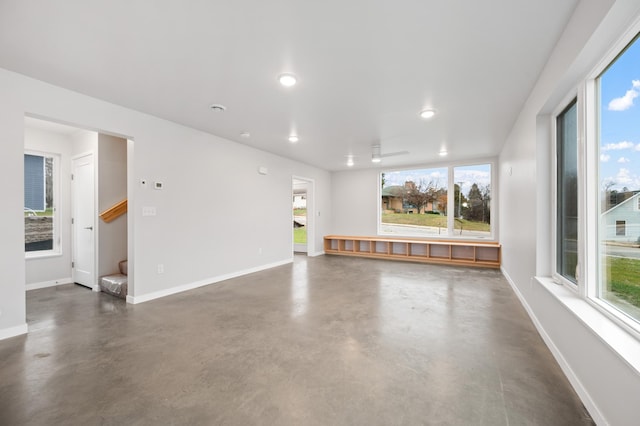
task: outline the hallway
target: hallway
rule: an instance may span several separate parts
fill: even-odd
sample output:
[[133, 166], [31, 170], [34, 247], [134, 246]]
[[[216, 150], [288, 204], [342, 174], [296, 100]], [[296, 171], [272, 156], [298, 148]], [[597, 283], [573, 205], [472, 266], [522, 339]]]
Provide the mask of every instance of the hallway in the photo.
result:
[[593, 423], [500, 271], [328, 256], [310, 258], [296, 255], [294, 263], [138, 305], [127, 305], [121, 300], [71, 284], [27, 292], [29, 334], [0, 341], [0, 425], [144, 425], [148, 424], [205, 425], [406, 425], [435, 424], [460, 425], [572, 425]]

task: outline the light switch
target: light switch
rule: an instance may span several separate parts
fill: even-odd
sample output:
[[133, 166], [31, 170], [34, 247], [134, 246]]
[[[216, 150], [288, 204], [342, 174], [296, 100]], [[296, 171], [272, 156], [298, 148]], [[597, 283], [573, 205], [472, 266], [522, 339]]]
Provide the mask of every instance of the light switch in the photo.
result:
[[156, 216], [156, 208], [152, 206], [144, 206], [142, 210], [142, 215], [145, 216]]

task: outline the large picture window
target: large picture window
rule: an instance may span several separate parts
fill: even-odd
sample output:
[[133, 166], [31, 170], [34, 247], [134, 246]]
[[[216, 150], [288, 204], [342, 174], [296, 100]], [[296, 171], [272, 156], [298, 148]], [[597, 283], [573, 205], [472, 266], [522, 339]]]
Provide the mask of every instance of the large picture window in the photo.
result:
[[640, 42], [637, 36], [600, 75], [596, 80], [599, 92], [598, 143], [599, 170], [598, 174], [600, 209], [598, 260], [599, 269], [596, 296], [621, 312], [640, 321], [640, 212], [637, 208], [640, 198], [640, 107], [638, 98], [640, 94]]
[[24, 204], [25, 238], [25, 251], [28, 255], [54, 253], [59, 252], [58, 229], [56, 210], [57, 193], [56, 189], [58, 160], [56, 154], [47, 154], [30, 152], [24, 154]]
[[380, 221], [380, 233], [407, 236], [430, 236], [447, 234], [447, 210], [448, 172], [447, 168], [433, 168], [429, 169], [418, 169], [386, 172], [381, 175], [382, 188], [381, 193], [381, 199], [382, 211]]
[[455, 196], [453, 200], [455, 212], [454, 231], [455, 235], [471, 237], [490, 237], [491, 233], [491, 164], [486, 164], [457, 167], [453, 168]]
[[488, 238], [492, 237], [491, 228], [491, 163], [467, 166], [441, 167], [405, 170], [396, 170], [383, 172], [380, 177], [381, 187], [381, 209], [379, 225], [379, 234], [415, 237], [439, 237]]

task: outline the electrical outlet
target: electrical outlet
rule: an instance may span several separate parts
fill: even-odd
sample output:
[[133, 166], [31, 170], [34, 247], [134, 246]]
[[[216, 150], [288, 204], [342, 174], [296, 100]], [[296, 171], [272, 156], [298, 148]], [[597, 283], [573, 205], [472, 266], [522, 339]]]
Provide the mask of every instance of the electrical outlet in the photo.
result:
[[164, 272], [164, 265], [162, 264], [158, 264], [157, 267], [157, 273], [159, 274], [163, 274]]

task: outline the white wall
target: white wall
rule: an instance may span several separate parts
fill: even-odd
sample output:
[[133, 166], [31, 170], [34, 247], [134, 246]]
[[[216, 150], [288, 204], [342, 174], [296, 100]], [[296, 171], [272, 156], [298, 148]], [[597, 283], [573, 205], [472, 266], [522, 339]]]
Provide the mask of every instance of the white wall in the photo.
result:
[[[4, 208], [0, 210], [0, 274], [3, 278], [0, 302], [0, 338], [25, 332], [25, 278], [23, 205], [23, 138], [25, 113], [111, 134], [121, 135], [133, 140], [135, 154], [130, 156], [129, 175], [130, 223], [134, 223], [131, 239], [135, 262], [132, 293], [134, 303], [246, 272], [291, 261], [291, 184], [293, 175], [313, 178], [315, 185], [315, 251], [322, 252], [322, 236], [327, 232], [331, 209], [330, 192], [330, 174], [322, 170], [245, 146], [199, 131], [95, 99], [4, 70], [0, 70], [0, 137], [1, 141], [0, 172]], [[162, 191], [141, 187], [138, 183], [142, 178], [165, 183]], [[158, 215], [144, 218], [141, 209], [146, 206], [155, 207]], [[266, 175], [257, 174], [258, 166], [266, 166], [270, 172]], [[165, 272], [158, 275], [156, 266], [162, 262]]]
[[332, 173], [331, 189], [332, 195], [332, 219], [331, 234], [344, 235], [364, 236], [377, 234], [377, 211], [381, 206], [376, 188], [379, 183], [380, 169], [369, 169], [339, 172]]
[[550, 199], [551, 188], [550, 173], [550, 136], [549, 115], [605, 53], [638, 12], [640, 5], [637, 1], [581, 1], [519, 116], [500, 155], [500, 232], [503, 249], [503, 270], [521, 299], [542, 335], [596, 421], [616, 425], [634, 424], [639, 415], [640, 375], [627, 363], [550, 290], [532, 277], [549, 273], [550, 226], [552, 214]]
[[[0, 211], [0, 273], [2, 279], [0, 285], [1, 296], [0, 301], [0, 339], [23, 333], [27, 331], [25, 319], [25, 266], [24, 243], [24, 215], [23, 211], [24, 195], [24, 159], [24, 112], [21, 107], [20, 99], [13, 93], [3, 91], [3, 95], [0, 99], [0, 132], [2, 136], [2, 155], [0, 155], [0, 191], [3, 207]], [[3, 79], [3, 88], [9, 83]]]
[[71, 138], [72, 142], [72, 156], [76, 157], [90, 153], [97, 157], [98, 144], [98, 133], [91, 131], [82, 129], [78, 129], [78, 131], [72, 134]]
[[[98, 134], [98, 214], [110, 208], [117, 203], [127, 198], [127, 140], [109, 135]], [[98, 277], [115, 273], [119, 273], [118, 262], [127, 259], [127, 215], [125, 214], [108, 223], [96, 216], [98, 247], [98, 273]]]
[[56, 177], [57, 181], [53, 184], [58, 187], [57, 197], [54, 201], [56, 208], [57, 224], [59, 229], [57, 234], [60, 238], [60, 255], [41, 257], [27, 258], [25, 263], [25, 281], [28, 288], [33, 288], [70, 282], [71, 276], [71, 240], [70, 211], [70, 188], [69, 179], [70, 173], [71, 142], [68, 136], [58, 133], [32, 128], [25, 128], [24, 149], [34, 151], [59, 154], [59, 172]]

